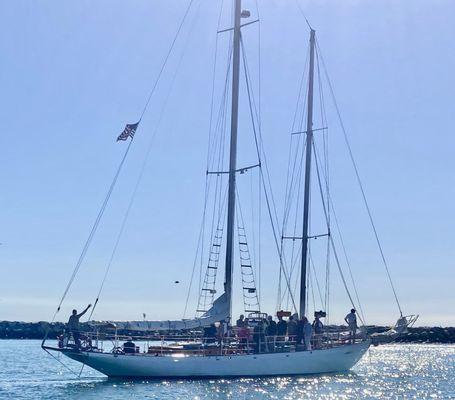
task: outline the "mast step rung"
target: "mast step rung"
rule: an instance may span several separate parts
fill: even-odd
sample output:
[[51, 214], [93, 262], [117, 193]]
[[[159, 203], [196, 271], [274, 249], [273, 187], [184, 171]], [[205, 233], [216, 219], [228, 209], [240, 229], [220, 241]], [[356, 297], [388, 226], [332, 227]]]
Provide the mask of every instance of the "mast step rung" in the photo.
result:
[[213, 243], [213, 246], [218, 247], [222, 246], [220, 245], [222, 244]]
[[260, 313], [260, 310], [245, 310], [246, 313]]
[[215, 294], [216, 292], [217, 291], [213, 289], [203, 288], [202, 287], [202, 291], [207, 291], [211, 293], [211, 294]]
[[241, 267], [250, 268], [252, 267], [252, 265], [246, 264], [241, 264]]
[[247, 245], [247, 242], [239, 242], [240, 245]]
[[213, 266], [209, 266], [206, 268], [211, 269], [216, 269], [219, 267]]
[[208, 311], [206, 310], [196, 310], [196, 312], [205, 313]]

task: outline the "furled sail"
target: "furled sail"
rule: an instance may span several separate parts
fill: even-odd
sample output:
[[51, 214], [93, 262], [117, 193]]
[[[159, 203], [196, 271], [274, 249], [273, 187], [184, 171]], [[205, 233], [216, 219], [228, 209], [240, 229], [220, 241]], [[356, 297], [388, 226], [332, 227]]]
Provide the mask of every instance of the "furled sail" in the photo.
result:
[[230, 308], [227, 293], [224, 293], [214, 301], [211, 308], [199, 318], [178, 320], [150, 321], [91, 321], [90, 324], [100, 326], [110, 326], [121, 330], [142, 331], [173, 331], [193, 329], [201, 327], [207, 327], [214, 323], [228, 318], [230, 313]]

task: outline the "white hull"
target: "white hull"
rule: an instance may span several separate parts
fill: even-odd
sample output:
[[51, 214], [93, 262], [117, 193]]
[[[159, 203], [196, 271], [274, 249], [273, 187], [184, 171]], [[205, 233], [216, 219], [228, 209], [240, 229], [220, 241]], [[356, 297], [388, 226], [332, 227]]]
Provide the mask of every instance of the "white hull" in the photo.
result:
[[361, 358], [369, 348], [370, 341], [328, 349], [320, 350], [285, 353], [276, 353], [241, 355], [225, 356], [186, 356], [182, 355], [158, 356], [142, 354], [118, 355], [107, 353], [81, 352], [83, 353], [64, 352], [68, 357], [87, 365], [110, 377], [148, 378], [159, 377], [227, 377], [297, 375], [342, 372], [351, 369]]

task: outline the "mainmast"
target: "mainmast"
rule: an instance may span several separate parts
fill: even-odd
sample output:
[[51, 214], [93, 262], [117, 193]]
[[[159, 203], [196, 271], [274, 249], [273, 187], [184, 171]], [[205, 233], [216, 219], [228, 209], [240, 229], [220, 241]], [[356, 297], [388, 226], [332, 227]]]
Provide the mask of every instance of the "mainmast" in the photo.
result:
[[306, 151], [305, 174], [304, 197], [303, 223], [302, 246], [301, 271], [300, 298], [300, 305], [299, 316], [302, 317], [306, 315], [306, 290], [308, 252], [309, 214], [310, 188], [311, 172], [311, 166], [313, 139], [313, 93], [314, 71], [314, 59], [315, 37], [315, 31], [311, 28], [310, 39], [310, 57], [309, 72], [308, 97], [308, 102], [306, 134]]
[[227, 232], [226, 257], [225, 264], [225, 280], [224, 287], [230, 311], [230, 317], [232, 313], [232, 280], [233, 274], [234, 234], [236, 183], [237, 140], [238, 122], [239, 79], [240, 61], [240, 45], [241, 11], [241, 0], [235, 0], [234, 23], [233, 46], [233, 64], [232, 87], [231, 127], [230, 148], [229, 177], [228, 189]]

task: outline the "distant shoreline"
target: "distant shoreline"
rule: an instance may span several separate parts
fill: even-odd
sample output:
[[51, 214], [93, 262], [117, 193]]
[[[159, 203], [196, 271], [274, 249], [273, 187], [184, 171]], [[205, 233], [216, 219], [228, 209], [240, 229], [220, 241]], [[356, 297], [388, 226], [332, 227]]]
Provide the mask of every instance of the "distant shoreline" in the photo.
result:
[[[44, 321], [34, 323], [30, 322], [12, 321], [0, 321], [0, 339], [42, 339], [48, 330], [48, 339], [54, 339], [64, 331], [66, 323], [57, 322], [52, 324]], [[416, 327], [409, 328], [409, 332], [398, 340], [399, 343], [433, 343], [446, 344], [455, 343], [455, 327]], [[369, 333], [378, 332], [383, 332], [390, 328], [379, 326], [368, 326]]]

